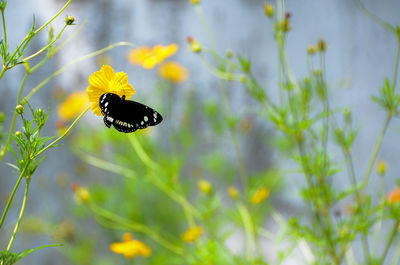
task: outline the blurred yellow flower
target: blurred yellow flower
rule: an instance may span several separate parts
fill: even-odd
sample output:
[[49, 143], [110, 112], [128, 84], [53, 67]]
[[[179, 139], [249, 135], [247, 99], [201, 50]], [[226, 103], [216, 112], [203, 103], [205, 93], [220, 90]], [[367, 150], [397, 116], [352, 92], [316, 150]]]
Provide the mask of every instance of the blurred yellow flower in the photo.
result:
[[67, 121], [72, 119], [79, 115], [88, 105], [89, 101], [86, 95], [85, 91], [79, 91], [71, 94], [67, 97], [65, 101], [58, 106], [57, 111], [58, 116], [64, 121]]
[[183, 82], [187, 79], [188, 73], [187, 69], [178, 63], [173, 61], [168, 62], [164, 63], [158, 68], [158, 73], [163, 79], [168, 80], [174, 83], [179, 83]]
[[191, 4], [195, 5], [199, 4], [200, 0], [188, 0], [192, 3]]
[[262, 202], [268, 198], [270, 193], [270, 190], [265, 187], [260, 187], [262, 188], [257, 189], [255, 193], [253, 195], [251, 199], [251, 202], [255, 204], [258, 204]]
[[197, 240], [198, 238], [202, 236], [204, 232], [202, 227], [198, 226], [194, 226], [190, 228], [185, 232], [181, 236], [182, 241], [187, 242], [193, 242]]
[[89, 190], [85, 187], [80, 186], [78, 183], [73, 183], [72, 186], [72, 188], [75, 193], [75, 198], [78, 202], [85, 203], [89, 201], [90, 199], [90, 194]]
[[233, 199], [237, 199], [239, 196], [239, 191], [233, 186], [229, 186], [227, 189], [229, 196]]
[[89, 101], [92, 103], [91, 108], [94, 114], [101, 116], [101, 110], [99, 106], [99, 100], [101, 95], [105, 93], [113, 93], [119, 95], [121, 98], [124, 94], [127, 100], [135, 93], [133, 86], [128, 83], [128, 78], [127, 74], [123, 72], [119, 72], [115, 73], [112, 67], [107, 65], [103, 65], [100, 70], [92, 74], [89, 78], [89, 87], [86, 89]]
[[389, 194], [388, 199], [389, 202], [392, 203], [400, 202], [400, 187], [397, 187]]
[[383, 160], [379, 160], [377, 164], [377, 170], [378, 174], [382, 176], [385, 175], [387, 167], [387, 165]]
[[157, 45], [152, 48], [145, 46], [137, 48], [128, 53], [128, 60], [133, 64], [138, 65], [142, 65], [146, 69], [151, 69], [155, 66], [163, 62], [167, 58], [175, 54], [178, 49], [178, 45], [173, 43], [167, 46]]
[[207, 194], [211, 193], [212, 189], [212, 184], [208, 181], [203, 179], [198, 181], [198, 189], [203, 193]]
[[123, 238], [123, 242], [118, 242], [110, 244], [110, 250], [115, 253], [119, 254], [123, 254], [126, 258], [133, 258], [138, 255], [140, 255], [144, 257], [148, 257], [150, 256], [152, 251], [151, 250], [147, 245], [137, 240], [133, 239], [131, 234], [129, 233], [124, 233]]

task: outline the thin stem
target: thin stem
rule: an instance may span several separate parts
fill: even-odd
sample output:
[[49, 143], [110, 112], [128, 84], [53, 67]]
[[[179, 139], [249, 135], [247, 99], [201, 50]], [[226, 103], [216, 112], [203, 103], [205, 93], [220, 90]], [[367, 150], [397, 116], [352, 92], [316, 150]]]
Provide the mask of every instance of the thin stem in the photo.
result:
[[201, 5], [196, 5], [195, 8], [195, 10], [203, 25], [203, 26], [206, 30], [207, 35], [209, 40], [211, 44], [212, 49], [215, 50], [216, 50], [216, 45], [215, 40], [214, 38], [210, 27], [205, 16], [202, 8]]
[[363, 5], [360, 0], [354, 0], [357, 5], [361, 10], [363, 12], [369, 17], [374, 20], [378, 23], [380, 24], [391, 31], [396, 34], [396, 32], [393, 26], [388, 23], [377, 16], [366, 9]]
[[[181, 247], [177, 246], [170, 242], [166, 239], [159, 235], [155, 230], [148, 227], [142, 224], [126, 219], [115, 214], [105, 209], [100, 207], [93, 203], [91, 203], [90, 208], [97, 214], [104, 218], [114, 222], [131, 230], [131, 231], [143, 233], [151, 238], [156, 242], [162, 246], [178, 255], [183, 255], [184, 251]], [[115, 224], [111, 222], [110, 228], [115, 228]]]
[[383, 264], [385, 259], [387, 255], [391, 245], [395, 237], [400, 224], [400, 221], [396, 221], [392, 230], [390, 234], [389, 239], [385, 247], [384, 251], [380, 260], [380, 264]]
[[41, 154], [48, 149], [52, 147], [59, 141], [65, 137], [71, 130], [80, 119], [90, 108], [90, 106], [88, 106], [74, 121], [68, 128], [64, 133], [55, 140], [48, 145], [42, 149], [37, 153], [36, 152], [35, 158], [39, 156]]
[[[247, 188], [247, 179], [248, 177], [243, 157], [240, 149], [238, 140], [235, 128], [229, 127], [231, 133], [232, 139], [234, 146], [235, 151], [238, 161], [240, 174], [242, 185], [245, 191]], [[232, 112], [227, 93], [226, 86], [226, 82], [222, 81], [221, 85], [222, 97], [227, 114], [229, 119], [233, 118], [232, 117]]]
[[21, 181], [24, 176], [24, 175], [26, 168], [26, 166], [21, 173], [16, 183], [8, 200], [5, 208], [3, 212], [2, 216], [0, 220], [0, 228], [1, 228], [4, 222], [6, 216], [8, 212], [8, 210], [12, 202], [17, 189], [18, 189], [19, 185]]
[[396, 86], [398, 71], [399, 62], [400, 56], [400, 40], [398, 37], [397, 41], [398, 39], [398, 44], [397, 48], [396, 59], [395, 63], [393, 79], [392, 87], [393, 91]]
[[368, 185], [370, 175], [376, 159], [378, 153], [381, 146], [382, 141], [384, 136], [386, 132], [390, 121], [392, 117], [391, 113], [388, 113], [385, 123], [380, 135], [373, 154], [370, 161], [369, 167], [367, 171], [365, 179], [363, 184], [362, 193], [363, 194], [367, 185]]
[[23, 201], [20, 212], [19, 217], [14, 229], [13, 233], [6, 250], [7, 254], [9, 252], [11, 248], [14, 241], [16, 235], [18, 231], [21, 221], [23, 217], [26, 205], [26, 203], [28, 195], [30, 180], [29, 178], [26, 178], [26, 184], [24, 196]]
[[38, 29], [35, 32], [34, 30], [34, 34], [37, 34], [38, 33], [49, 24], [57, 17], [65, 10], [72, 0], [68, 0], [68, 2], [64, 5], [62, 9], [58, 10], [60, 11], [55, 15], [48, 21], [42, 26]]
[[[7, 53], [7, 38], [6, 27], [5, 18], [4, 9], [1, 9], [2, 19], [3, 28], [4, 38], [4, 46], [6, 50], [5, 49], [5, 53]], [[3, 59], [3, 65], [4, 63], [4, 57]]]
[[68, 68], [74, 65], [79, 62], [87, 59], [101, 54], [107, 52], [107, 51], [119, 46], [125, 46], [138, 47], [135, 44], [127, 42], [117, 42], [97, 51], [91, 53], [81, 57], [74, 60], [70, 63], [61, 68], [44, 80], [38, 85], [32, 89], [30, 93], [20, 102], [24, 103], [28, 101], [32, 95], [36, 93], [39, 89], [49, 82], [49, 81], [63, 72]]
[[251, 218], [251, 216], [247, 209], [244, 205], [243, 203], [238, 203], [237, 207], [243, 223], [246, 239], [246, 256], [247, 260], [251, 262], [253, 259], [255, 247], [254, 228]]
[[[0, 151], [0, 163], [1, 163], [4, 157], [7, 152], [10, 145], [12, 136], [14, 131], [16, 121], [18, 113], [15, 111], [14, 112], [11, 125], [6, 142], [4, 149]], [[24, 77], [19, 88], [17, 102], [18, 105], [20, 102], [21, 97], [23, 89], [24, 86], [30, 73], [27, 72]]]
[[45, 46], [35, 53], [23, 59], [22, 58], [22, 62], [26, 62], [31, 59], [42, 53], [42, 52], [46, 50], [56, 41], [61, 37], [61, 35], [65, 29], [66, 29], [67, 25], [64, 25], [64, 26], [57, 36], [55, 36], [57, 37]]

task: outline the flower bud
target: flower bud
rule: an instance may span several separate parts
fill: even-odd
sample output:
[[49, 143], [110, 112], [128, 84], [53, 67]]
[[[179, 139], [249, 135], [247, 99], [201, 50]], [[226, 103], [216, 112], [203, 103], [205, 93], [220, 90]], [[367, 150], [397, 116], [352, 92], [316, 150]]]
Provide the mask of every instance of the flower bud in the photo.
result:
[[226, 57], [228, 58], [232, 58], [233, 54], [233, 51], [230, 49], [229, 48], [226, 52]]
[[326, 42], [322, 39], [320, 39], [317, 44], [318, 50], [321, 52], [325, 52], [326, 50], [326, 46], [327, 46]]
[[13, 134], [17, 137], [21, 137], [22, 135], [21, 131], [17, 131]]
[[312, 46], [308, 46], [307, 49], [307, 53], [311, 55], [315, 54], [316, 53], [318, 48], [314, 45], [310, 45]]
[[187, 40], [189, 44], [189, 46], [192, 52], [196, 53], [200, 53], [202, 49], [201, 44], [194, 39], [194, 38], [190, 36], [186, 38], [188, 39]]
[[380, 176], [384, 176], [386, 172], [387, 166], [387, 165], [383, 160], [379, 160], [377, 164], [377, 169], [376, 167], [377, 172]]
[[212, 184], [208, 181], [203, 179], [199, 181], [198, 182], [198, 188], [202, 193], [206, 194], [210, 194], [212, 190]]
[[5, 119], [5, 114], [2, 112], [0, 112], [0, 123], [3, 123]]
[[266, 16], [270, 18], [272, 18], [274, 14], [274, 7], [272, 5], [268, 4], [264, 4], [264, 11]]
[[23, 106], [19, 104], [19, 105], [16, 106], [16, 112], [19, 114], [23, 114], [24, 110], [24, 107]]
[[66, 25], [73, 25], [73, 24], [75, 20], [75, 18], [71, 16], [67, 16], [65, 20]]
[[36, 110], [36, 114], [39, 116], [43, 116], [43, 109], [40, 108]]

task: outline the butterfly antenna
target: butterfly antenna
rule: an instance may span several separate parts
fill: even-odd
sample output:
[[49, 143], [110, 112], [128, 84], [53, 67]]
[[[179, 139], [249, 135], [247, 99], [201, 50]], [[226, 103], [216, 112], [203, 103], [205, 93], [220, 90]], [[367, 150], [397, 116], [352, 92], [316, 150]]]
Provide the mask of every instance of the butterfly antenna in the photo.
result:
[[125, 95], [122, 95], [122, 100], [125, 100]]

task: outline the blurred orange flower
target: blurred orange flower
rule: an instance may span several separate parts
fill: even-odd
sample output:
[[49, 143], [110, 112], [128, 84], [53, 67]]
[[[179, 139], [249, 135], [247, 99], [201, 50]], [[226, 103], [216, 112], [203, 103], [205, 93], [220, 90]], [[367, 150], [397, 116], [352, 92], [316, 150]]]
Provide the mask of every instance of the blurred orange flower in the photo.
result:
[[91, 108], [95, 115], [101, 116], [101, 110], [99, 104], [99, 100], [101, 95], [105, 93], [113, 93], [119, 95], [121, 98], [124, 94], [127, 100], [135, 93], [133, 86], [128, 83], [128, 78], [127, 74], [123, 72], [119, 72], [115, 73], [112, 67], [107, 65], [103, 65], [100, 70], [92, 74], [89, 78], [89, 87], [87, 87], [87, 95], [90, 102], [92, 103]]
[[400, 187], [395, 188], [392, 192], [391, 191], [388, 197], [388, 201], [391, 203], [393, 203], [400, 202]]
[[84, 91], [79, 91], [71, 94], [67, 97], [65, 101], [58, 106], [57, 111], [58, 115], [63, 121], [67, 121], [72, 119], [79, 115], [88, 105], [89, 101]]
[[128, 60], [133, 64], [138, 65], [142, 65], [146, 69], [151, 69], [155, 66], [163, 62], [167, 58], [175, 54], [178, 49], [178, 45], [173, 43], [167, 46], [157, 45], [152, 48], [145, 46], [137, 48], [128, 53]]
[[163, 79], [168, 80], [174, 83], [179, 83], [183, 82], [187, 79], [188, 73], [187, 69], [178, 63], [173, 61], [168, 62], [164, 63], [158, 68], [158, 73]]
[[202, 227], [198, 226], [194, 226], [190, 228], [185, 232], [181, 236], [182, 241], [187, 242], [192, 242], [196, 241], [199, 237], [203, 235], [204, 232]]
[[110, 250], [115, 253], [119, 254], [123, 254], [126, 258], [133, 258], [138, 255], [140, 255], [144, 257], [148, 257], [150, 256], [152, 251], [151, 250], [147, 245], [137, 240], [133, 240], [131, 233], [124, 233], [123, 238], [123, 242], [118, 242], [110, 244]]
[[265, 187], [260, 187], [262, 188], [257, 189], [255, 193], [253, 195], [251, 199], [251, 202], [255, 204], [258, 204], [262, 202], [268, 198], [270, 193], [270, 190]]

